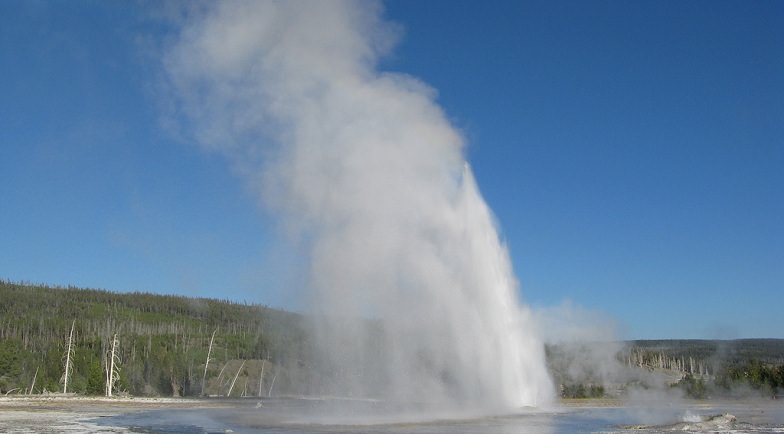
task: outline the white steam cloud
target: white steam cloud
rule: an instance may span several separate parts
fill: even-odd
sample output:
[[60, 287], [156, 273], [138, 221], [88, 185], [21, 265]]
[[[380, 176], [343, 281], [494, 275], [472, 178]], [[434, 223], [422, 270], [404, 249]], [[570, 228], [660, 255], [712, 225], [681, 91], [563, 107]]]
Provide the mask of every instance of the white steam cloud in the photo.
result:
[[[197, 142], [230, 156], [308, 254], [310, 291], [319, 321], [318, 333], [336, 372], [343, 376], [334, 384], [321, 384], [318, 392], [374, 397], [400, 402], [434, 403], [495, 409], [545, 404], [554, 392], [545, 366], [543, 345], [535, 335], [530, 310], [518, 305], [516, 283], [505, 247], [499, 241], [492, 215], [481, 197], [465, 159], [463, 139], [434, 102], [434, 90], [411, 76], [377, 71], [377, 61], [395, 45], [396, 27], [382, 20], [380, 3], [347, 1], [277, 2], [217, 2], [185, 14], [178, 36], [164, 58], [166, 73], [178, 106]], [[347, 319], [372, 318], [373, 327], [361, 327]]]

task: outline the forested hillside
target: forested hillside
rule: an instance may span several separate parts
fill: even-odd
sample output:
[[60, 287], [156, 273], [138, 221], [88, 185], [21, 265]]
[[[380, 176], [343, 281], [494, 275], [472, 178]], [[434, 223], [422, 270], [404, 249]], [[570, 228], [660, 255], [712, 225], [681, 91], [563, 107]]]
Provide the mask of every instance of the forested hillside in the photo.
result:
[[694, 358], [709, 361], [713, 360], [728, 363], [740, 363], [752, 359], [756, 359], [766, 363], [784, 364], [784, 339], [736, 339], [734, 340], [655, 340], [633, 341], [629, 342], [630, 347], [650, 353], [665, 353], [672, 358]]
[[[119, 378], [112, 391], [137, 395], [198, 395], [202, 393], [202, 381], [204, 377], [204, 394], [229, 395], [249, 394], [269, 393], [272, 386], [282, 393], [307, 393], [303, 367], [308, 348], [300, 315], [256, 305], [239, 304], [228, 301], [136, 293], [116, 293], [99, 290], [72, 288], [57, 288], [0, 281], [0, 392], [30, 392], [34, 393], [63, 391], [68, 339], [73, 325], [71, 364], [67, 393], [102, 394], [106, 392], [108, 357], [115, 334], [117, 338], [116, 356]], [[214, 336], [208, 369], [204, 369], [213, 332]]]
[[739, 396], [748, 394], [777, 397], [784, 389], [784, 339], [737, 339], [735, 340], [653, 340], [629, 342], [625, 350], [620, 357], [628, 366], [641, 368], [651, 372], [675, 372], [680, 378], [672, 386], [683, 388], [687, 396], [698, 398], [713, 396]]
[[597, 397], [606, 395], [621, 396], [634, 389], [681, 389], [685, 395], [693, 398], [759, 396], [776, 397], [784, 390], [784, 339], [739, 339], [735, 340], [643, 340], [623, 342], [587, 342], [546, 346], [549, 369], [560, 389], [561, 396], [567, 398]]
[[[52, 287], [0, 281], [0, 394], [62, 392], [99, 395], [125, 393], [136, 396], [227, 396], [318, 395], [336, 391], [350, 374], [340, 366], [320, 366], [305, 332], [305, 316], [266, 307], [209, 299], [134, 293], [115, 293], [101, 290]], [[684, 389], [687, 395], [698, 398], [731, 394], [743, 389], [762, 395], [776, 395], [784, 386], [784, 339], [747, 339], [730, 341], [692, 340], [633, 341], [622, 343], [582, 343], [571, 346], [547, 346], [548, 366], [564, 397], [618, 396], [632, 387], [650, 388], [656, 383]], [[379, 358], [384, 358], [383, 349], [378, 349]], [[372, 367], [361, 375], [372, 375]], [[365, 326], [373, 327], [373, 322], [364, 321]]]

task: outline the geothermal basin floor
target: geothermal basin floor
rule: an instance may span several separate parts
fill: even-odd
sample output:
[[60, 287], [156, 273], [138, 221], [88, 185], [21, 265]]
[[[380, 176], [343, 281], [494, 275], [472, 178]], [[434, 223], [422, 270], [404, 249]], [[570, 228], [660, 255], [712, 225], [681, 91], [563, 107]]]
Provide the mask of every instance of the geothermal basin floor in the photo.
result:
[[784, 433], [784, 400], [689, 401], [634, 403], [610, 399], [564, 400], [549, 411], [524, 409], [518, 414], [487, 417], [404, 417], [399, 420], [389, 415], [375, 420], [367, 412], [368, 406], [348, 406], [342, 418], [333, 411], [335, 401], [296, 398], [270, 399], [249, 398], [241, 399], [116, 398], [16, 396], [0, 398], [0, 433], [120, 433], [124, 432], [177, 434], [204, 433], [381, 433], [385, 434], [438, 433], [539, 433], [612, 432], [633, 433], [695, 432], [750, 433]]

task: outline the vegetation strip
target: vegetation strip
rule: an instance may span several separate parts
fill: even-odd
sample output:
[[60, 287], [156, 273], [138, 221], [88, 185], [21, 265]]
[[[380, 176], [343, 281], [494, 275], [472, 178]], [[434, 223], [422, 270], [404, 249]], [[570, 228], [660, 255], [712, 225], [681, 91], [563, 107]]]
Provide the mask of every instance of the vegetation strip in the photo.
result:
[[[316, 396], [323, 394], [330, 381], [340, 381], [340, 367], [319, 366], [305, 331], [305, 316], [264, 306], [209, 299], [136, 293], [115, 293], [102, 290], [55, 287], [0, 281], [0, 395], [70, 394], [116, 396], [197, 396], [268, 397], [276, 395]], [[671, 386], [694, 398], [732, 396], [736, 391], [746, 389], [757, 395], [776, 397], [784, 386], [784, 339], [743, 339], [734, 341], [694, 340], [631, 341], [618, 346], [615, 362], [633, 369], [654, 372], [665, 372], [672, 377]], [[647, 384], [618, 384], [609, 388], [606, 380], [590, 373], [576, 377], [570, 374], [573, 363], [593, 350], [588, 342], [579, 347], [547, 346], [548, 365], [563, 398], [617, 398], [629, 387], [647, 388]]]

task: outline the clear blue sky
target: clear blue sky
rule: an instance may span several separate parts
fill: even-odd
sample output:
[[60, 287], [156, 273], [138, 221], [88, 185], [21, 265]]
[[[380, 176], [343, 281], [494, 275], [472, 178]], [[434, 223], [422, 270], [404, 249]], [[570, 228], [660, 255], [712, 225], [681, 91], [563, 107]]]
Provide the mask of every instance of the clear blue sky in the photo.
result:
[[[664, 1], [528, 2], [394, 1], [386, 3], [385, 17], [401, 25], [403, 38], [381, 68], [415, 75], [439, 91], [438, 101], [469, 140], [468, 155], [483, 195], [494, 210], [520, 280], [522, 299], [536, 308], [559, 305], [567, 300], [616, 320], [623, 338], [784, 337], [784, 14], [784, 2]], [[166, 109], [159, 95], [160, 66], [154, 54], [171, 29], [161, 21], [158, 2], [38, 2], [11, 0], [0, 3], [0, 278], [15, 281], [222, 298], [297, 308], [296, 272], [257, 199], [221, 156], [177, 139], [160, 122]]]

